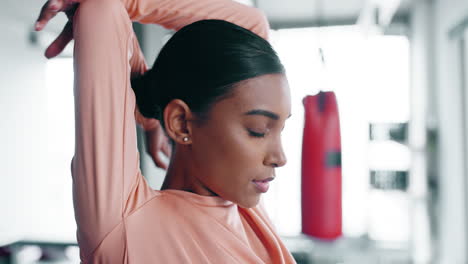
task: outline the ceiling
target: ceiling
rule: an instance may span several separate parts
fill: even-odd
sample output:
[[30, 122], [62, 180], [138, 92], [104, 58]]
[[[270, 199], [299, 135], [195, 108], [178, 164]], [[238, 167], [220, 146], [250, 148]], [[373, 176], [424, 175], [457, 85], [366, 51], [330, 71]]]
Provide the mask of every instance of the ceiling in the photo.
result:
[[270, 20], [276, 24], [285, 23], [290, 23], [296, 21], [319, 20], [319, 18], [326, 20], [341, 20], [345, 18], [356, 18], [364, 5], [366, 0], [314, 0], [288, 0], [286, 5], [284, 0], [257, 0], [258, 7], [266, 12]]
[[[348, 25], [355, 24], [365, 5], [371, 2], [378, 2], [379, 0], [288, 0], [254, 0], [254, 4], [267, 13], [272, 28], [303, 27], [333, 25]], [[395, 16], [397, 19], [406, 17], [410, 7], [410, 0], [401, 0]], [[380, 0], [385, 2], [392, 2], [388, 0]]]

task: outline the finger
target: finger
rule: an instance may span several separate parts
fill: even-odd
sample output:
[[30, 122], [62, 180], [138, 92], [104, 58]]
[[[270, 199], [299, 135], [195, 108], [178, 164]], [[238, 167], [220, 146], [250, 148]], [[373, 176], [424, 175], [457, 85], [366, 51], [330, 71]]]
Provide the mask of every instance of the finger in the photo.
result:
[[82, 0], [65, 0], [68, 6], [69, 5], [74, 4], [82, 2]]
[[158, 152], [155, 153], [151, 155], [153, 157], [153, 161], [154, 161], [156, 166], [162, 169], [167, 170], [168, 166], [167, 163], [165, 163], [161, 157], [160, 157]]
[[35, 25], [35, 30], [37, 31], [42, 30], [43, 26], [45, 25], [43, 20], [49, 4], [49, 1], [47, 1], [42, 7], [38, 18], [37, 19]]
[[55, 11], [56, 12], [60, 11], [64, 9], [64, 5], [65, 3], [61, 0], [49, 0], [49, 8], [51, 11]]
[[41, 10], [41, 12], [35, 26], [36, 30], [39, 31], [43, 29], [46, 25], [55, 15], [61, 11], [64, 11], [66, 7], [65, 5], [66, 3], [62, 0], [48, 0], [44, 5]]
[[172, 156], [171, 155], [171, 148], [169, 142], [165, 142], [167, 143], [162, 144], [161, 148], [161, 152], [167, 156], [168, 157]]
[[[52, 10], [50, 6], [51, 6], [51, 2], [53, 3], [55, 3], [51, 1], [58, 1], [56, 0], [51, 0], [47, 2], [46, 2], [41, 9], [40, 15], [39, 16], [36, 22], [35, 26], [35, 30], [38, 31], [42, 30], [48, 22], [51, 19], [57, 14], [58, 10]], [[55, 4], [52, 5], [55, 7]]]
[[69, 21], [64, 27], [62, 31], [59, 35], [49, 46], [46, 50], [45, 53], [45, 57], [49, 58], [49, 59], [54, 57], [60, 54], [71, 40], [73, 39], [72, 25], [73, 24]]

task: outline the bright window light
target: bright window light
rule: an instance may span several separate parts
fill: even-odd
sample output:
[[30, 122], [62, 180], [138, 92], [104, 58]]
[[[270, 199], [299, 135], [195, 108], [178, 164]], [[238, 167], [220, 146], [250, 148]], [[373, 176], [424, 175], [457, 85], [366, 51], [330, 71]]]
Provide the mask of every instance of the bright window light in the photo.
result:
[[70, 166], [74, 151], [74, 111], [73, 88], [73, 62], [71, 58], [61, 58], [47, 61], [46, 68], [46, 80], [45, 93], [47, 93], [47, 118], [45, 119], [47, 131], [47, 138], [43, 139], [47, 141], [47, 148], [44, 153], [46, 162], [45, 166], [47, 173], [40, 182], [40, 186], [35, 186], [36, 195], [35, 205], [27, 210], [35, 211], [31, 214], [37, 217], [31, 223], [33, 226], [32, 231], [26, 235], [26, 239], [33, 239], [49, 241], [75, 241], [76, 231], [72, 199], [72, 182]]
[[[264, 200], [266, 208], [281, 235], [298, 235], [301, 231], [301, 205], [300, 197], [302, 134], [304, 118], [302, 99], [307, 95], [317, 94], [321, 90], [333, 90], [337, 96], [341, 124], [343, 183], [343, 231], [346, 236], [360, 236], [368, 231], [369, 164], [368, 163], [369, 123], [380, 122], [407, 122], [409, 118], [409, 42], [405, 36], [365, 36], [352, 26], [343, 27], [290, 29], [271, 32], [271, 41], [286, 68], [292, 95], [292, 116], [287, 122], [283, 134], [283, 146], [288, 159], [288, 164], [278, 170], [276, 179]], [[319, 46], [323, 50], [325, 65], [321, 62]], [[381, 159], [393, 159], [389, 153]]]

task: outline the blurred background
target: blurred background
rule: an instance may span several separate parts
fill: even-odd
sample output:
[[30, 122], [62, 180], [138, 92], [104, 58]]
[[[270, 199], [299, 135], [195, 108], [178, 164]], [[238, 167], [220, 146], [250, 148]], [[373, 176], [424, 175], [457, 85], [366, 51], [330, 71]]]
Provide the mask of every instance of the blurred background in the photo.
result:
[[[242, 3], [260, 8], [266, 13], [271, 25], [271, 41], [286, 67], [292, 93], [293, 113], [282, 135], [288, 164], [279, 170], [277, 179], [263, 200], [274, 224], [299, 263], [426, 263], [459, 264], [468, 263], [468, 86], [468, 0], [247, 0]], [[42, 5], [43, 0], [2, 0], [0, 4], [0, 59], [0, 173], [0, 263], [79, 263], [75, 234], [76, 229], [72, 205], [70, 163], [74, 152], [74, 126], [72, 45], [58, 58], [47, 60], [43, 55], [44, 50], [60, 31], [66, 20], [62, 14], [41, 33], [33, 32], [33, 25]], [[337, 98], [341, 130], [342, 158], [342, 236], [331, 241], [301, 234], [301, 155], [304, 120], [303, 98], [307, 95], [315, 95], [321, 91], [333, 91]], [[174, 32], [158, 26], [134, 24], [134, 28], [149, 65], [153, 63], [160, 49]], [[143, 131], [137, 126], [142, 171], [154, 189], [159, 189], [165, 175], [144, 151], [145, 143]]]

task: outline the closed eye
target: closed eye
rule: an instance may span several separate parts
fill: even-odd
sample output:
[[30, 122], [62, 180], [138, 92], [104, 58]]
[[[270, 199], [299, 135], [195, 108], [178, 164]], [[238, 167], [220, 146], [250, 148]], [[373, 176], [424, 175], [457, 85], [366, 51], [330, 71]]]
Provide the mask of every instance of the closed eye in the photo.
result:
[[250, 136], [256, 137], [260, 138], [265, 137], [265, 133], [261, 133], [250, 130], [248, 130]]

